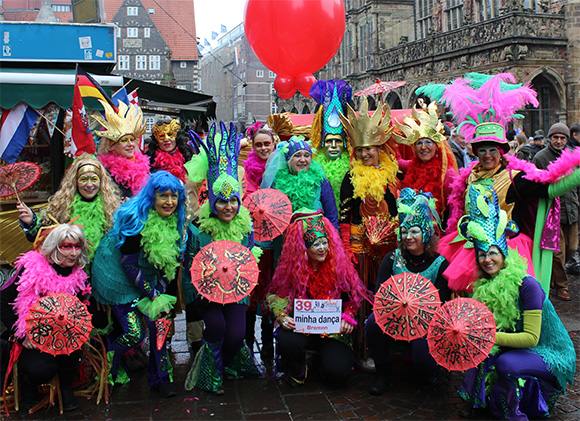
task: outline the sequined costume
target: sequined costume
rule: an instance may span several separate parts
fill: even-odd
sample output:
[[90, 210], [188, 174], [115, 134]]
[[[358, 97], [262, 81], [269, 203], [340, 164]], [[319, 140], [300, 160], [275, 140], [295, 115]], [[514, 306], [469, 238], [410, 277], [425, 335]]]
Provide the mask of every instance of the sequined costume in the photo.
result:
[[484, 303], [493, 312], [497, 329], [495, 345], [487, 359], [467, 372], [458, 393], [475, 408], [488, 408], [498, 419], [525, 420], [529, 418], [547, 418], [559, 395], [565, 392], [567, 382], [572, 385], [576, 359], [573, 343], [542, 287], [534, 278], [526, 275], [526, 264], [517, 251], [508, 247], [505, 235], [514, 235], [518, 229], [500, 208], [495, 191], [491, 188], [471, 187], [469, 193], [477, 204], [470, 209], [470, 214], [460, 223], [460, 230], [479, 252], [488, 253], [492, 246], [497, 247], [504, 259], [503, 267], [498, 272], [479, 279], [474, 286], [474, 298]]
[[[171, 293], [179, 264], [179, 255], [184, 241], [182, 237], [185, 211], [185, 192], [182, 184], [174, 175], [161, 171], [152, 175], [148, 183], [138, 195], [120, 207], [114, 227], [100, 243], [92, 270], [93, 282], [93, 294], [100, 303], [109, 305], [122, 330], [121, 334], [109, 337], [108, 351], [111, 364], [110, 372], [113, 381], [122, 382], [129, 381], [120, 365], [123, 354], [141, 343], [146, 335], [146, 325], [150, 335], [150, 352], [148, 378], [151, 387], [159, 388], [164, 384], [172, 383], [172, 370], [165, 343], [158, 351], [156, 338], [158, 327], [156, 321], [169, 316], [176, 299]], [[176, 195], [177, 201], [174, 209], [169, 216], [161, 216], [156, 209], [157, 195], [167, 191]]]
[[[207, 177], [208, 184], [209, 200], [202, 205], [198, 222], [199, 229], [192, 225], [189, 226], [190, 237], [187, 244], [186, 252], [185, 273], [190, 271], [191, 263], [200, 248], [214, 241], [223, 240], [234, 241], [253, 248], [253, 229], [248, 210], [241, 204], [240, 185], [238, 181], [238, 160], [240, 148], [240, 140], [232, 122], [229, 132], [221, 121], [218, 127], [213, 123], [205, 141], [190, 130], [190, 134], [198, 153], [191, 161], [206, 169], [206, 174], [201, 171], [196, 175], [190, 173], [193, 182], [201, 182], [203, 176]], [[186, 302], [201, 300], [197, 307], [204, 320], [203, 344], [196, 356], [185, 382], [186, 391], [196, 387], [222, 395], [224, 374], [227, 372], [237, 377], [260, 374], [255, 364], [250, 350], [244, 342], [246, 306], [249, 301], [248, 297], [237, 303], [224, 304], [212, 302], [199, 295], [185, 274], [183, 288]], [[230, 221], [222, 221], [216, 208], [218, 200], [229, 203], [233, 200], [237, 201], [238, 206], [236, 214]]]

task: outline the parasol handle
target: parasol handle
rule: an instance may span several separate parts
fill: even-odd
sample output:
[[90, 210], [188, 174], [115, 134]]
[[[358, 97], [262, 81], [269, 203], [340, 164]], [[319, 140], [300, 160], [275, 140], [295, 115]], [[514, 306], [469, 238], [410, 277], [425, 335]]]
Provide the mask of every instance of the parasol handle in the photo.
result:
[[16, 196], [17, 200], [19, 204], [22, 204], [22, 202], [18, 194], [15, 183], [12, 183], [12, 186]]

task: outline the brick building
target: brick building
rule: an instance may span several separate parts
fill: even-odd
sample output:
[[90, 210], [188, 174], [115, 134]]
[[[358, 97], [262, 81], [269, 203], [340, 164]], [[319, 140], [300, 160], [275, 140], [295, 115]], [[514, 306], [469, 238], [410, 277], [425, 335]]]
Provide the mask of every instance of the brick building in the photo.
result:
[[[0, 3], [0, 20], [13, 21], [35, 21], [38, 15], [42, 5], [42, 0], [2, 0]], [[58, 21], [59, 22], [68, 23], [73, 22], [73, 16], [70, 0], [53, 0], [51, 7]]]
[[[316, 75], [320, 79], [337, 78], [347, 80], [355, 91], [372, 84], [377, 79], [407, 81], [406, 85], [390, 92], [385, 98], [393, 108], [408, 108], [415, 102], [415, 88], [431, 82], [446, 83], [471, 71], [493, 74], [512, 71], [520, 82], [530, 82], [538, 92], [539, 109], [525, 111], [524, 130], [528, 134], [540, 128], [546, 130], [555, 122], [560, 121], [570, 124], [580, 121], [580, 0], [559, 1], [523, 0], [417, 0], [406, 2], [387, 0], [345, 0], [346, 16], [346, 30], [342, 46], [331, 62]], [[280, 111], [300, 110], [306, 105], [312, 110], [313, 100], [296, 94], [291, 100], [276, 100]]]

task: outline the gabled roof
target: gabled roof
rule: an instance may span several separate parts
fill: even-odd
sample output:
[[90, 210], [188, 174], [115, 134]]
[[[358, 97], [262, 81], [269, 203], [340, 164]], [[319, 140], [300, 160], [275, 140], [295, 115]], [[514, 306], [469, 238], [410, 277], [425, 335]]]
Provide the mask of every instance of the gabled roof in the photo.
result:
[[[141, 0], [142, 3], [146, 10], [154, 9], [155, 13], [149, 15], [155, 24], [171, 50], [172, 54], [171, 61], [179, 61], [198, 60], [198, 54], [195, 23], [194, 4], [193, 0]], [[117, 12], [125, 0], [105, 0], [106, 21], [112, 22]]]

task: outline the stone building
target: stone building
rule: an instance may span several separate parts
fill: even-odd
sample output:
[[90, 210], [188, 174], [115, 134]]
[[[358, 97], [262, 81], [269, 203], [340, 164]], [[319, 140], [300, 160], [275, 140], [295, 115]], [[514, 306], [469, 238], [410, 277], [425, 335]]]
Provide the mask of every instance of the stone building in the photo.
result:
[[240, 130], [252, 125], [256, 121], [265, 121], [266, 117], [276, 111], [275, 96], [272, 85], [276, 75], [266, 68], [258, 59], [250, 47], [244, 34], [243, 24], [240, 24], [218, 40], [217, 47], [205, 53], [200, 62], [201, 92], [212, 95], [217, 104], [216, 113], [217, 120], [236, 122]]
[[[519, 82], [530, 82], [537, 91], [540, 104], [538, 109], [526, 110], [523, 128], [527, 134], [539, 129], [547, 130], [554, 122], [560, 121], [570, 124], [580, 121], [580, 0], [559, 1], [553, 0], [417, 0], [411, 2], [395, 2], [391, 0], [345, 0], [347, 28], [341, 48], [331, 62], [316, 75], [320, 79], [337, 78], [347, 80], [355, 91], [374, 83], [376, 79], [407, 81], [406, 85], [385, 95], [386, 101], [394, 108], [410, 108], [415, 100], [415, 89], [430, 82], [445, 83], [472, 71], [490, 74], [510, 72], [515, 74]], [[296, 95], [290, 100], [276, 99], [280, 111], [300, 110], [306, 105], [312, 110], [313, 100]]]

